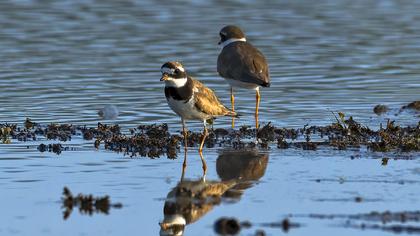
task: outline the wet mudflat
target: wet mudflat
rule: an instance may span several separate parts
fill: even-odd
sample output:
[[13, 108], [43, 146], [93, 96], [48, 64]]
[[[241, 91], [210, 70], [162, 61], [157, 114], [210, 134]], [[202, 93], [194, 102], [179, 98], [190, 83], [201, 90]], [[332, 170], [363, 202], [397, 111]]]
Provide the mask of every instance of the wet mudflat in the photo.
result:
[[[0, 6], [0, 179], [1, 194], [0, 235], [153, 235], [182, 232], [186, 235], [215, 235], [214, 223], [224, 226], [216, 231], [235, 230], [240, 235], [352, 235], [359, 234], [372, 235], [419, 234], [420, 155], [418, 151], [418, 112], [420, 63], [418, 57], [420, 23], [418, 16], [420, 6], [418, 1], [316, 1], [266, 1], [262, 4], [249, 1], [196, 1], [173, 4], [166, 1], [27, 1], [1, 1]], [[185, 174], [181, 173], [184, 153], [179, 120], [166, 106], [158, 67], [167, 60], [180, 59], [193, 75], [214, 89], [224, 103], [229, 104], [229, 88], [216, 72], [218, 30], [227, 23], [234, 23], [243, 27], [250, 41], [264, 52], [270, 64], [273, 86], [262, 91], [259, 143], [255, 144], [253, 125], [254, 96], [245, 91], [237, 91], [236, 108], [242, 115], [235, 130], [229, 129], [230, 118], [217, 119], [204, 151], [208, 172], [204, 178], [196, 143], [200, 136], [201, 123], [188, 123], [191, 132]]]

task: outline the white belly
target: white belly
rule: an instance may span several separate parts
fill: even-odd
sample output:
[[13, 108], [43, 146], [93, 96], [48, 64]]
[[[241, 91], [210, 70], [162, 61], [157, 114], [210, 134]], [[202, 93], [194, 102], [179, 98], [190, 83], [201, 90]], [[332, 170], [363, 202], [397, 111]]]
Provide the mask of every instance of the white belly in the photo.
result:
[[211, 118], [211, 117], [204, 113], [203, 113], [196, 108], [194, 103], [194, 99], [192, 97], [186, 104], [185, 101], [172, 99], [173, 98], [169, 98], [167, 101], [169, 106], [176, 114], [180, 116], [185, 120], [206, 120]]
[[258, 90], [259, 88], [259, 86], [255, 84], [251, 83], [248, 83], [237, 80], [227, 78], [223, 78], [233, 87], [236, 87], [250, 89]]

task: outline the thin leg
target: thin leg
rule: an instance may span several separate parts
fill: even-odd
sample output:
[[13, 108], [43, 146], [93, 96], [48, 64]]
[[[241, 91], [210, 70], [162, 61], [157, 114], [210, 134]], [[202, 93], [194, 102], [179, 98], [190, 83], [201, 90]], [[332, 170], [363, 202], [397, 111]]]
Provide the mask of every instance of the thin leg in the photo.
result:
[[259, 88], [257, 88], [256, 91], [256, 103], [255, 118], [255, 124], [257, 131], [259, 127], [258, 113], [260, 100], [260, 95]]
[[201, 153], [205, 142], [205, 140], [208, 134], [206, 125], [206, 121], [204, 119], [203, 125], [204, 123], [204, 127], [202, 139], [199, 149], [200, 154]]
[[204, 158], [202, 152], [199, 152], [200, 157], [202, 161], [203, 175], [203, 181], [205, 181], [206, 174], [207, 170], [207, 166]]
[[[235, 100], [234, 96], [233, 87], [231, 87], [231, 99], [232, 111], [235, 111], [234, 104]], [[235, 126], [235, 118], [236, 117], [232, 116], [232, 128], [236, 127]]]
[[185, 149], [184, 155], [184, 159], [182, 171], [181, 179], [180, 181], [182, 182], [184, 178], [186, 167], [187, 152], [187, 149]]
[[183, 169], [183, 174], [184, 172], [186, 167], [187, 155], [187, 146], [188, 148], [187, 139], [187, 135], [188, 135], [184, 119], [181, 119], [182, 123], [183, 132], [184, 140], [184, 150], [185, 156], [184, 154]]
[[204, 144], [206, 138], [208, 134], [206, 125], [206, 121], [204, 119], [203, 123], [204, 125], [204, 129], [201, 143], [199, 149], [199, 151], [200, 157], [202, 161], [203, 171], [206, 173], [207, 168], [206, 163], [203, 156], [202, 155], [202, 151]]
[[188, 132], [186, 128], [185, 121], [184, 119], [181, 119], [182, 123], [182, 129], [184, 140], [184, 148], [187, 149], [188, 145], [187, 140]]

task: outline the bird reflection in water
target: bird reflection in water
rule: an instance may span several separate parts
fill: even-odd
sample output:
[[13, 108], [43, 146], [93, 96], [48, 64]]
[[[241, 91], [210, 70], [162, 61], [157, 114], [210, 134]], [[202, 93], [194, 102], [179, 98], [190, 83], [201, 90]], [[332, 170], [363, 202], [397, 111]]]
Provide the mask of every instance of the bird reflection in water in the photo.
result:
[[183, 169], [180, 181], [168, 194], [164, 206], [164, 217], [163, 221], [159, 223], [160, 227], [160, 235], [167, 235], [176, 236], [183, 235], [186, 225], [193, 223], [197, 221], [225, 199], [235, 199], [239, 200], [245, 189], [249, 188], [264, 175], [268, 161], [268, 153], [260, 153], [256, 150], [224, 150], [218, 157], [216, 164], [217, 173], [221, 180], [213, 181], [205, 179], [205, 173], [201, 178], [194, 180], [184, 179], [184, 175], [185, 167]]

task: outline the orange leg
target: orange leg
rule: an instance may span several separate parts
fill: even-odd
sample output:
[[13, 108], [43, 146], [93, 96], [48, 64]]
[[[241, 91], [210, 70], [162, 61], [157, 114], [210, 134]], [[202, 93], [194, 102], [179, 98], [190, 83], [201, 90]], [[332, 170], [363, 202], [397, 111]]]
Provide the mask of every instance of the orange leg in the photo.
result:
[[184, 119], [182, 119], [182, 127], [184, 139], [184, 152], [185, 152], [183, 164], [183, 174], [184, 172], [186, 167], [187, 155], [187, 151], [188, 147], [187, 140], [188, 133], [186, 127]]
[[205, 142], [205, 140], [208, 135], [206, 124], [206, 121], [204, 121], [204, 129], [201, 143], [199, 149], [199, 151], [200, 157], [202, 161], [202, 165], [204, 173], [206, 173], [207, 167], [206, 163], [202, 154], [202, 150]]
[[[235, 111], [234, 104], [235, 100], [234, 96], [233, 87], [231, 87], [231, 99], [232, 111]], [[236, 127], [235, 126], [235, 118], [236, 117], [232, 116], [232, 128]]]
[[205, 182], [205, 178], [207, 170], [207, 166], [204, 158], [202, 152], [199, 152], [200, 157], [202, 161], [203, 175], [203, 179]]
[[184, 178], [186, 167], [187, 152], [187, 149], [185, 149], [184, 156], [184, 160], [182, 170], [181, 180], [180, 181], [182, 182]]
[[260, 93], [258, 88], [257, 87], [256, 94], [256, 102], [255, 117], [255, 124], [257, 131], [259, 127], [258, 113], [259, 109], [260, 97]]

